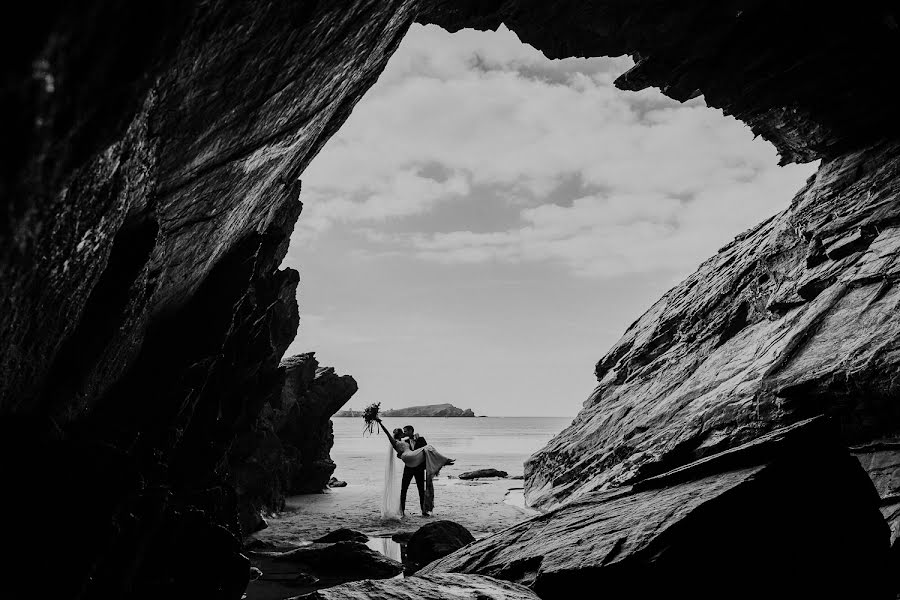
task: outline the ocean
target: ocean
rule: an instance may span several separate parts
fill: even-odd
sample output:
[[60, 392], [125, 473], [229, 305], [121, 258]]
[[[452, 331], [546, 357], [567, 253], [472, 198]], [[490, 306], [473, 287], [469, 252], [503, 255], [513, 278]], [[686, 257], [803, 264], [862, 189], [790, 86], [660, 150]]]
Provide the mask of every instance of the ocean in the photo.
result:
[[[405, 417], [384, 419], [387, 429], [411, 425], [443, 454], [456, 459], [456, 464], [446, 467], [441, 474], [456, 476], [460, 473], [483, 468], [494, 468], [508, 472], [510, 476], [523, 475], [525, 460], [571, 423], [572, 417], [484, 417], [466, 418]], [[333, 417], [335, 443], [330, 455], [337, 465], [335, 477], [354, 485], [382, 485], [387, 440], [382, 432], [375, 436], [363, 435], [364, 423], [361, 417]]]

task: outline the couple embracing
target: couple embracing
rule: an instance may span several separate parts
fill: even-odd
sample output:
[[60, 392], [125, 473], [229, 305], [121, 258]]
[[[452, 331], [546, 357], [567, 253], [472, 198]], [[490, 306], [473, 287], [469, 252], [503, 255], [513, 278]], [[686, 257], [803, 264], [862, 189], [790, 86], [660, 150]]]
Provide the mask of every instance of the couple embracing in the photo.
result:
[[[434, 494], [433, 479], [444, 465], [453, 464], [453, 460], [442, 455], [421, 436], [415, 433], [414, 428], [408, 424], [402, 429], [398, 428], [390, 432], [378, 418], [377, 420], [381, 428], [387, 436], [391, 445], [388, 451], [386, 464], [382, 511], [382, 519], [399, 519], [404, 516], [407, 492], [410, 482], [415, 479], [423, 516], [430, 516], [434, 506]], [[398, 478], [397, 471], [400, 461], [403, 465], [402, 478]]]

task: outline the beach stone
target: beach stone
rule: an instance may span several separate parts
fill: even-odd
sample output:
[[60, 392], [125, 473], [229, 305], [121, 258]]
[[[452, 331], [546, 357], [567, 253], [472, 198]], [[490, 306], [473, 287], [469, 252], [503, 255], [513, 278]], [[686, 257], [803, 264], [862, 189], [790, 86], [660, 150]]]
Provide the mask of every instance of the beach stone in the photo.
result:
[[325, 535], [317, 539], [313, 540], [316, 543], [332, 543], [346, 541], [352, 541], [366, 543], [370, 537], [365, 534], [349, 528], [340, 528]]
[[347, 482], [336, 479], [336, 478], [332, 477], [328, 483], [328, 487], [335, 488], [347, 487]]
[[403, 572], [403, 565], [371, 549], [363, 543], [355, 541], [343, 541], [330, 544], [316, 543], [272, 556], [274, 562], [285, 562], [304, 566], [316, 576], [340, 577], [345, 579], [384, 578], [395, 576]]
[[526, 587], [505, 581], [478, 575], [450, 574], [436, 574], [434, 575], [375, 581], [368, 580], [345, 584], [320, 590], [290, 599], [325, 600], [445, 600], [451, 599], [492, 600], [538, 600], [537, 596]]
[[425, 525], [417, 530], [409, 539], [406, 546], [408, 560], [417, 565], [421, 566], [448, 555], [474, 541], [474, 536], [463, 526], [450, 520], [442, 520]]
[[603, 597], [718, 598], [724, 594], [731, 598], [793, 598], [804, 597], [889, 598], [889, 532], [879, 508], [879, 498], [864, 470], [840, 442], [838, 433], [820, 419], [785, 428], [741, 446], [625, 488], [595, 493], [476, 542], [423, 568], [418, 574], [453, 572], [484, 574], [526, 585], [545, 600], [578, 597], [588, 581], [603, 591]]
[[468, 480], [483, 478], [496, 477], [503, 478], [507, 477], [508, 473], [503, 471], [492, 468], [488, 468], [486, 469], [480, 469], [463, 473], [459, 475], [459, 479]]

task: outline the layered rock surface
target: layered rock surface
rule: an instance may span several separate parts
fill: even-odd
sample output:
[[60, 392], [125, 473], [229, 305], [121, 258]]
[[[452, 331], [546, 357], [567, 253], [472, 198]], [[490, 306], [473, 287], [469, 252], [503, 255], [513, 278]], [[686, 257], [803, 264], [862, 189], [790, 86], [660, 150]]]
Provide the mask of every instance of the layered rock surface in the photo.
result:
[[319, 492], [325, 489], [336, 466], [329, 454], [334, 441], [330, 417], [351, 398], [359, 387], [350, 375], [338, 376], [331, 367], [320, 367], [312, 352], [283, 359], [279, 368], [283, 381], [279, 394], [271, 394], [252, 428], [236, 438], [229, 451], [228, 459], [238, 500], [242, 530], [247, 533], [257, 530], [261, 524], [261, 513], [283, 509], [285, 495]]
[[856, 451], [886, 497], [897, 493], [896, 443], [900, 436], [900, 388], [894, 374], [900, 360], [900, 322], [896, 318], [900, 292], [900, 205], [895, 201], [900, 190], [900, 144], [882, 143], [824, 163], [786, 210], [740, 236], [655, 303], [596, 366], [599, 384], [572, 425], [529, 460], [526, 469], [526, 495], [532, 503], [551, 507], [603, 488], [646, 477], [753, 438], [780, 425], [818, 414], [834, 415], [840, 422], [845, 441], [860, 446]]
[[519, 585], [487, 577], [474, 575], [443, 574], [395, 580], [366, 581], [342, 585], [298, 597], [310, 600], [491, 600], [537, 600], [536, 596], [528, 589]]
[[570, 598], [589, 588], [604, 597], [778, 598], [825, 597], [890, 598], [889, 535], [879, 509], [879, 499], [860, 464], [847, 452], [838, 436], [822, 419], [782, 429], [749, 443], [628, 487], [606, 492], [596, 492], [472, 544], [422, 569], [421, 574], [449, 572], [478, 573], [530, 586], [542, 599]]
[[832, 158], [881, 138], [897, 138], [900, 129], [893, 107], [893, 81], [882, 75], [893, 67], [892, 58], [899, 50], [900, 9], [878, 0], [862, 0], [846, 11], [811, 10], [810, 5], [769, 0], [733, 0], [725, 2], [683, 2], [566, 0], [558, 3], [535, 0], [430, 0], [419, 19], [454, 31], [467, 27], [495, 30], [501, 23], [551, 58], [633, 55], [638, 64], [617, 79], [616, 86], [629, 91], [655, 87], [680, 102], [702, 94], [708, 104], [738, 118], [776, 146], [784, 162], [806, 162], [820, 158]]
[[[240, 550], [236, 498], [228, 480], [225, 453], [236, 434], [252, 427], [269, 394], [277, 392], [278, 363], [297, 330], [296, 271], [279, 269], [300, 209], [298, 176], [377, 77], [415, 16], [414, 1], [305, 3], [275, 0], [250, 3], [91, 0], [75, 5], [39, 2], [13, 10], [3, 22], [3, 82], [0, 92], [5, 124], [2, 137], [0, 249], [0, 469], [4, 473], [6, 514], [41, 514], [38, 520], [15, 519], [5, 533], [17, 548], [17, 558], [6, 562], [8, 593], [18, 584], [42, 581], [41, 595], [64, 597], [176, 596], [239, 598], [249, 573]], [[62, 560], [48, 579], [43, 563], [33, 560], [51, 538]], [[186, 553], [173, 561], [173, 546]]]

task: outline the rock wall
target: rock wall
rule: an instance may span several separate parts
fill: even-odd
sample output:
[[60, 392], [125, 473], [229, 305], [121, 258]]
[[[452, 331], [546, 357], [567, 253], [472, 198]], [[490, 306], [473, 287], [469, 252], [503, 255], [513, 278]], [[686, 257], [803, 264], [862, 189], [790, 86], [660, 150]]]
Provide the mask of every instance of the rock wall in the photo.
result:
[[[64, 597], [241, 597], [250, 568], [240, 554], [237, 502], [228, 478], [226, 452], [237, 433], [251, 429], [278, 375], [278, 363], [297, 330], [296, 271], [278, 270], [301, 207], [299, 175], [376, 79], [415, 16], [414, 1], [325, 3], [269, 0], [259, 2], [90, 0], [76, 4], [42, 1], [11, 9], [2, 21], [3, 79], [0, 94], [4, 125], [0, 141], [0, 194], [3, 198], [0, 231], [0, 461], [5, 483], [4, 513], [40, 517], [12, 520], [5, 533], [18, 552], [4, 567], [9, 593], [40, 580], [38, 595]], [[47, 578], [46, 563], [34, 560], [51, 543], [61, 560]]]
[[590, 494], [476, 542], [425, 567], [420, 574], [463, 573], [486, 575], [529, 586], [544, 600], [566, 599], [594, 589], [598, 596], [614, 598], [782, 598], [819, 597], [842, 598], [893, 598], [887, 527], [879, 510], [879, 499], [860, 464], [851, 456], [830, 423], [819, 417], [777, 430], [746, 444], [628, 487]]
[[320, 492], [325, 489], [336, 466], [329, 454], [334, 442], [331, 416], [351, 398], [359, 387], [350, 375], [338, 376], [331, 367], [319, 367], [313, 352], [285, 358], [278, 367], [283, 379], [276, 393], [271, 394], [251, 429], [237, 436], [228, 453], [228, 460], [237, 498], [242, 531], [247, 534], [262, 527], [262, 513], [283, 510], [285, 496], [306, 493]]
[[740, 444], [780, 425], [818, 414], [832, 414], [840, 421], [847, 444], [865, 444], [857, 449], [885, 498], [900, 493], [896, 467], [890, 468], [874, 453], [896, 452], [895, 442], [900, 438], [900, 388], [894, 373], [900, 358], [900, 325], [895, 317], [900, 294], [900, 203], [895, 202], [900, 185], [900, 143], [882, 143], [824, 163], [786, 210], [740, 236], [655, 303], [596, 366], [599, 384], [572, 425], [529, 460], [526, 469], [528, 499], [551, 506], [601, 488], [651, 476], [710, 453]]

